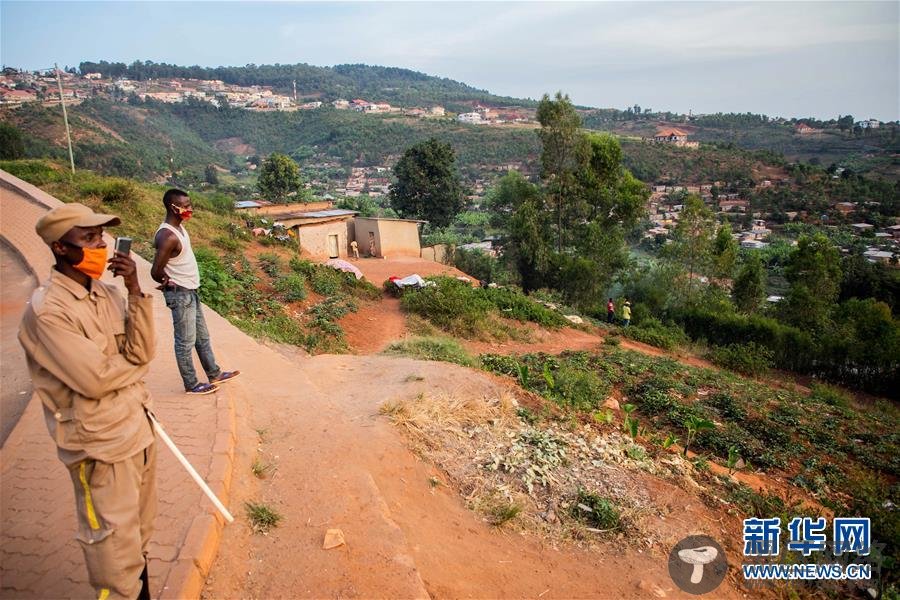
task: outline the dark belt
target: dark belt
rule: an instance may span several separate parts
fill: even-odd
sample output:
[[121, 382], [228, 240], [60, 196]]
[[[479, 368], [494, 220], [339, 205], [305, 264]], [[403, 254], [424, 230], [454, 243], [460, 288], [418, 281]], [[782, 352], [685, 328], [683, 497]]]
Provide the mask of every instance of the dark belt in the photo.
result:
[[198, 290], [183, 287], [176, 284], [170, 283], [164, 287], [164, 291], [172, 291], [191, 292], [195, 292]]

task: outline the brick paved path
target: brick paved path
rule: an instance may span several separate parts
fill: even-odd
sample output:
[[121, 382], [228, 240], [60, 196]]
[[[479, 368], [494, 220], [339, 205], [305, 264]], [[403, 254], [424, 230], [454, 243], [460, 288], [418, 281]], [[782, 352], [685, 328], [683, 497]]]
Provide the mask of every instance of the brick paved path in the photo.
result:
[[[40, 401], [33, 397], [0, 451], [0, 598], [83, 598], [92, 596], [80, 549], [75, 539], [74, 495], [68, 474], [56, 457], [56, 451], [45, 427]], [[157, 353], [146, 381], [154, 399], [155, 412], [173, 440], [227, 505], [234, 445], [234, 403], [245, 401], [240, 380], [223, 387], [218, 394], [196, 397], [184, 396], [173, 353], [171, 316], [149, 276], [149, 263], [137, 258], [143, 290], [157, 294], [154, 309], [157, 337]], [[222, 518], [213, 517], [214, 509], [167, 449], [160, 444], [158, 474], [159, 512], [150, 552], [151, 591], [154, 598], [197, 596], [216, 551]], [[18, 250], [41, 281], [47, 278], [51, 264], [50, 252], [33, 231], [35, 220], [57, 201], [41, 191], [0, 171], [0, 236]], [[225, 322], [214, 314], [208, 316], [214, 348], [222, 368], [229, 368], [227, 344], [216, 344], [216, 331]]]

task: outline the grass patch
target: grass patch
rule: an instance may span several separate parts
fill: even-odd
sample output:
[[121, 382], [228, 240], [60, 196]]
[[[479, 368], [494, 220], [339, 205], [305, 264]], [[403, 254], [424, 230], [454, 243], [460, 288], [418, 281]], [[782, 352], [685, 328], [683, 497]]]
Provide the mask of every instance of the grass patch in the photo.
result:
[[[520, 327], [511, 327], [502, 321], [500, 317], [523, 321], [534, 322], [543, 327], [556, 329], [569, 324], [563, 317], [512, 288], [473, 288], [468, 283], [444, 276], [429, 278], [434, 284], [420, 289], [403, 290], [401, 294], [403, 310], [427, 320], [433, 325], [455, 336], [467, 338], [494, 339], [503, 340], [524, 335]], [[384, 288], [391, 290], [391, 285]]]
[[712, 362], [720, 366], [751, 376], [758, 376], [768, 371], [773, 365], [774, 355], [772, 351], [765, 347], [752, 342], [744, 344], [731, 344], [713, 348], [710, 352], [709, 357]]
[[652, 317], [642, 320], [638, 325], [622, 328], [622, 334], [631, 339], [667, 350], [672, 350], [677, 347], [688, 343], [689, 339], [682, 329], [676, 325], [667, 325]]
[[254, 460], [251, 466], [251, 470], [254, 475], [255, 476], [260, 479], [265, 479], [270, 472], [274, 471], [275, 467], [270, 463], [265, 463], [258, 458]]
[[424, 360], [448, 362], [474, 368], [476, 362], [462, 347], [458, 342], [450, 338], [442, 337], [416, 337], [392, 343], [384, 352], [384, 354], [396, 356], [405, 356]]
[[622, 524], [620, 512], [614, 503], [609, 499], [588, 491], [581, 489], [578, 492], [571, 510], [572, 516], [577, 520], [589, 526], [602, 532], [609, 532], [619, 530]]
[[245, 502], [246, 513], [252, 529], [256, 533], [261, 533], [265, 534], [273, 528], [276, 527], [283, 517], [275, 510], [262, 503]]
[[518, 503], [501, 500], [496, 500], [486, 503], [482, 509], [489, 523], [495, 527], [501, 527], [516, 518], [522, 512], [522, 508]]

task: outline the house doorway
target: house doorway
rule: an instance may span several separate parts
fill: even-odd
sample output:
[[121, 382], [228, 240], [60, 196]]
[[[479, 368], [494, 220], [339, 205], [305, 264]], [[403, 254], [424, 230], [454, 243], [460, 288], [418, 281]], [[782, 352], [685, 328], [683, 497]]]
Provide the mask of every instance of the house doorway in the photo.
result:
[[327, 249], [328, 247], [329, 258], [339, 258], [338, 241], [338, 237], [337, 233], [332, 235], [328, 235], [328, 242]]

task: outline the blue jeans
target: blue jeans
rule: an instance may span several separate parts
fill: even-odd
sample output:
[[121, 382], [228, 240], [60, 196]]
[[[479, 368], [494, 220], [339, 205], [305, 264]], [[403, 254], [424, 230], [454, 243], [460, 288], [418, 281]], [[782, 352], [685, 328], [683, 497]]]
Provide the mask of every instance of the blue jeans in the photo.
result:
[[190, 390], [199, 384], [193, 362], [192, 350], [196, 348], [202, 366], [207, 376], [211, 380], [219, 376], [222, 372], [216, 362], [211, 346], [209, 334], [202, 311], [199, 296], [196, 290], [188, 290], [181, 288], [163, 290], [166, 306], [172, 310], [174, 334], [174, 347], [177, 364], [186, 390]]

